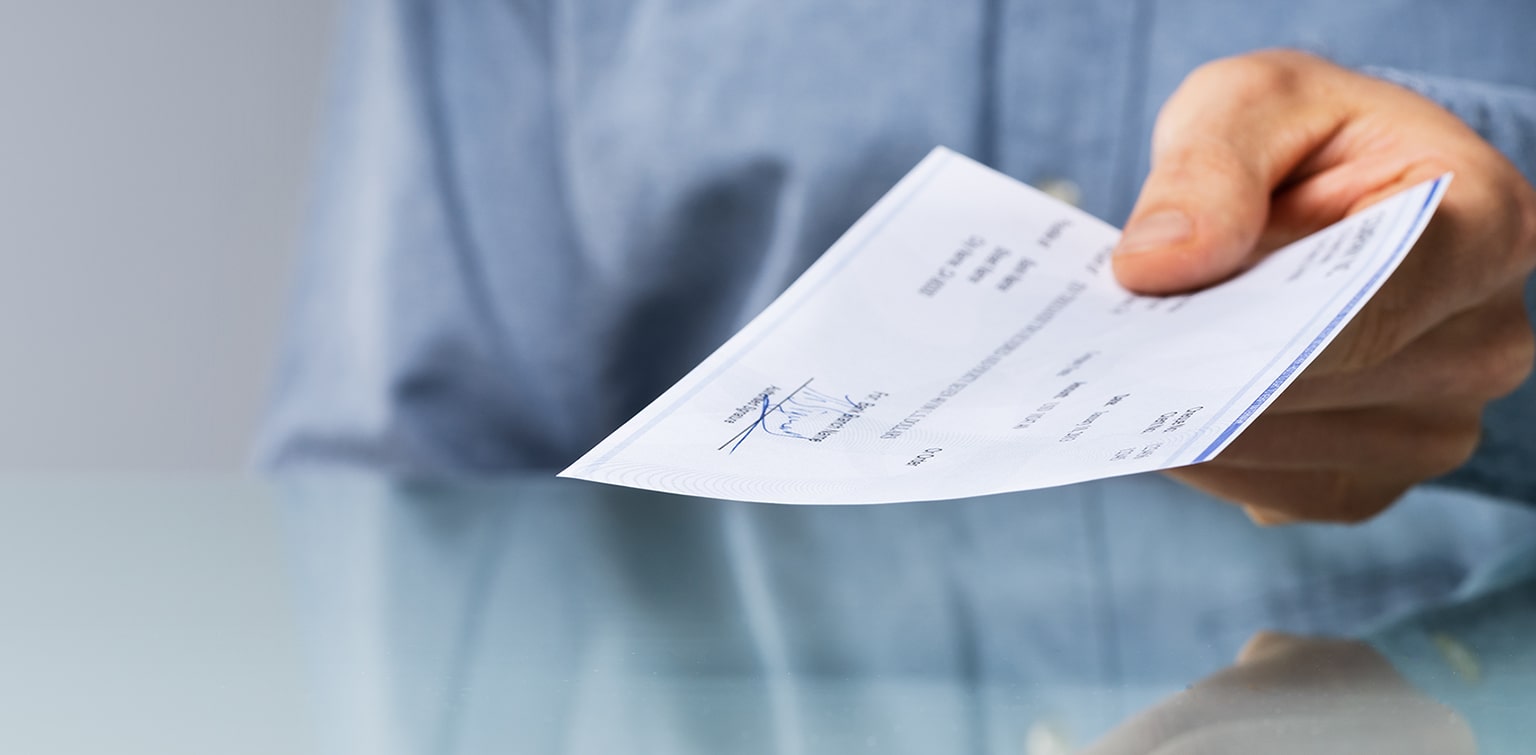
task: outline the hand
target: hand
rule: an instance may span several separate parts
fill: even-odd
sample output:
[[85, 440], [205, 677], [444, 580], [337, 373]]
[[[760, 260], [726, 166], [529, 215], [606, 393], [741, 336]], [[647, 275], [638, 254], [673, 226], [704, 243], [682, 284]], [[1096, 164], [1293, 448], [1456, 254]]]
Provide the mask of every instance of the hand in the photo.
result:
[[1416, 692], [1377, 652], [1359, 642], [1297, 637], [1260, 632], [1244, 648], [1235, 664], [1130, 720], [1084, 751], [1081, 755], [1198, 755], [1222, 753], [1392, 753], [1402, 755], [1476, 755], [1475, 737], [1461, 716]]
[[1152, 168], [1113, 260], [1117, 277], [1130, 289], [1152, 295], [1201, 288], [1237, 274], [1261, 256], [1403, 189], [1450, 171], [1456, 175], [1434, 220], [1402, 265], [1357, 317], [1278, 400], [1214, 461], [1168, 473], [1194, 487], [1243, 506], [1262, 525], [1305, 520], [1361, 521], [1388, 507], [1412, 485], [1462, 465], [1478, 444], [1481, 412], [1486, 403], [1516, 388], [1530, 372], [1534, 339], [1520, 298], [1524, 280], [1536, 264], [1536, 191], [1510, 163], [1453, 115], [1407, 89], [1293, 51], [1268, 51], [1213, 62], [1193, 72], [1163, 107], [1153, 135]]

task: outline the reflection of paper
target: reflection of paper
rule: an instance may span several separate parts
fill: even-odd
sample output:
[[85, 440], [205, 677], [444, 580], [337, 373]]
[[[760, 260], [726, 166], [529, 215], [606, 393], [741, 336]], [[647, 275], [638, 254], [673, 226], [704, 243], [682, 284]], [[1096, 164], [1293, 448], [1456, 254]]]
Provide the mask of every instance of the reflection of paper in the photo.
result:
[[1051, 486], [1190, 464], [1212, 458], [1279, 394], [1373, 294], [1406, 254], [1440, 201], [1449, 176], [1415, 187], [1275, 253], [1240, 277], [1196, 294], [1164, 298], [1132, 296], [1114, 281], [1108, 255], [1119, 234], [1109, 225], [955, 153], [939, 148], [909, 174], [773, 304], [685, 378], [561, 475], [706, 497], [785, 503], [869, 503], [952, 498]]

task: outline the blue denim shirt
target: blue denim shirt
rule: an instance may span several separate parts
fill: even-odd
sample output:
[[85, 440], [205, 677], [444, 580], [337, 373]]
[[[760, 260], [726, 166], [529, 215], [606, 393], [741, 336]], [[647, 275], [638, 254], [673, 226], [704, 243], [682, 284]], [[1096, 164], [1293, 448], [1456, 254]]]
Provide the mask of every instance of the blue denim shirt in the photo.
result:
[[[1197, 64], [1222, 56], [1275, 45], [1303, 47], [1418, 89], [1463, 118], [1536, 177], [1536, 7], [1527, 0], [350, 0], [314, 218], [262, 450], [265, 462], [283, 468], [347, 466], [422, 477], [563, 466], [650, 401], [758, 312], [931, 147], [944, 143], [1028, 182], [1071, 180], [1081, 191], [1081, 206], [1115, 223], [1123, 222], [1147, 168], [1147, 141], [1158, 105]], [[696, 515], [720, 526], [659, 521], [656, 506], [591, 525], [613, 534], [590, 553], [566, 547], [559, 523], [518, 517], [513, 531], [410, 520], [393, 541], [360, 547], [359, 563], [410, 558], [417, 538], [486, 537], [487, 549], [513, 554], [486, 573], [537, 583], [558, 577], [573, 598], [637, 616], [668, 615], [672, 583], [629, 594], [648, 573], [623, 560], [645, 542], [643, 529], [676, 525], [683, 551], [711, 553], [695, 573], [729, 576], [720, 603], [749, 603], [735, 629], [722, 630], [714, 613], [678, 627], [707, 642], [734, 642], [784, 667], [915, 668], [933, 679], [979, 674], [1046, 681], [1064, 669], [1111, 669], [1121, 679], [1188, 679], [1185, 668], [1215, 669], [1258, 627], [1345, 634], [1455, 591], [1455, 583], [1497, 545], [1530, 537], [1529, 515], [1438, 490], [1419, 491], [1381, 520], [1358, 530], [1299, 528], [1257, 534], [1236, 511], [1155, 476], [1120, 479], [990, 501], [878, 508], [812, 510], [719, 505]], [[550, 656], [593, 669], [578, 699], [543, 695], [553, 717], [585, 699], [591, 719], [574, 716], [569, 730], [595, 732], [591, 751], [636, 728], [580, 726], [629, 710], [602, 662], [644, 649], [649, 636], [617, 618], [590, 644], [578, 631], [520, 635], [527, 604], [494, 611], [483, 634], [442, 629], [442, 646], [493, 637], [495, 648], [441, 656], [466, 673]], [[1451, 479], [1479, 491], [1536, 501], [1536, 390], [1530, 385], [1489, 409], [1487, 438], [1475, 460]], [[420, 547], [429, 557], [396, 572], [317, 563], [311, 573], [336, 578], [340, 599], [396, 601], [402, 593], [360, 588], [347, 580], [416, 579], [443, 569], [441, 588], [404, 590], [429, 600], [405, 620], [435, 615], [466, 581], [451, 568], [462, 547]], [[1158, 683], [1101, 710], [1101, 699], [1062, 707], [1085, 712], [1079, 731], [1094, 732], [1167, 692]], [[764, 691], [765, 728], [821, 710], [794, 686]], [[376, 669], [375, 645], [340, 635], [321, 657]], [[343, 523], [316, 540], [318, 553], [343, 551], [376, 529]], [[505, 707], [444, 713], [467, 729], [509, 726]], [[401, 700], [436, 694], [431, 671], [395, 675]], [[988, 705], [935, 706], [912, 699], [956, 726], [1000, 721], [968, 712]], [[870, 707], [868, 716], [899, 721], [902, 701]], [[373, 606], [359, 614], [365, 629], [386, 631]]]
[[[1531, 175], [1536, 174], [1536, 61], [1530, 54], [1536, 7], [1525, 0], [1473, 0], [1452, 5], [1421, 0], [1313, 0], [1233, 3], [1220, 0], [954, 0], [915, 2], [791, 0], [685, 3], [642, 0], [462, 0], [350, 0], [308, 251], [261, 454], [275, 465], [337, 464], [419, 475], [563, 466], [632, 415], [757, 313], [930, 148], [946, 144], [1026, 181], [1067, 180], [1080, 187], [1082, 207], [1113, 222], [1124, 221], [1146, 169], [1150, 127], [1159, 105], [1195, 65], [1222, 56], [1278, 45], [1306, 48], [1416, 87], [1458, 113]], [[1490, 410], [1484, 450], [1455, 480], [1485, 491], [1536, 500], [1536, 391], [1529, 387]]]

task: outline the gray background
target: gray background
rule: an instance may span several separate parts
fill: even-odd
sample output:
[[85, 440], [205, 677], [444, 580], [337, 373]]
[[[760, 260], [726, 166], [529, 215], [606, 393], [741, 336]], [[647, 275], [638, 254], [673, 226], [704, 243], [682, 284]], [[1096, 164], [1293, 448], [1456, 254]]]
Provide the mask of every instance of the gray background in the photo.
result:
[[334, 26], [336, 0], [60, 0], [49, 2], [0, 1], [0, 670], [0, 753], [299, 753], [311, 751], [304, 666], [275, 509], [262, 489], [196, 480], [245, 469], [252, 432], [265, 396], [297, 239]]
[[242, 469], [267, 386], [300, 221], [335, 12], [335, 0], [183, 0], [0, 2], [0, 289], [0, 471], [228, 471]]

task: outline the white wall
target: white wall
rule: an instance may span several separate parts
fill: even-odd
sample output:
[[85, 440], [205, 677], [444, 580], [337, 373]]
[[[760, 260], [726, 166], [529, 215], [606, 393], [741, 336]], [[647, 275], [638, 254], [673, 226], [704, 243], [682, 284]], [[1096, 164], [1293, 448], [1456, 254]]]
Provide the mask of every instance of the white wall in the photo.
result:
[[58, 0], [47, 2], [0, 1], [0, 470], [231, 470], [241, 468], [265, 393], [296, 239], [335, 10], [335, 0]]

